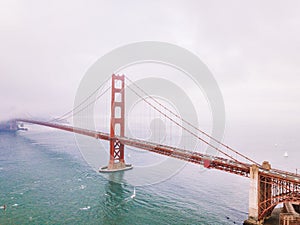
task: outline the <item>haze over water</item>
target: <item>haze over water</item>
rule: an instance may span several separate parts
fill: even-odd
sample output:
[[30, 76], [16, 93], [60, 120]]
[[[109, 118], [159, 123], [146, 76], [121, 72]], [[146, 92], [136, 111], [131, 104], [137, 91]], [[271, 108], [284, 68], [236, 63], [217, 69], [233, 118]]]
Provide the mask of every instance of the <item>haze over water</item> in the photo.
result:
[[[84, 75], [94, 62], [104, 55], [121, 46], [146, 40], [170, 43], [186, 49], [197, 56], [209, 68], [220, 88], [225, 104], [226, 118], [225, 143], [260, 163], [267, 159], [274, 168], [292, 171], [299, 170], [300, 148], [300, 107], [299, 103], [300, 95], [300, 43], [300, 1], [238, 1], [234, 0], [224, 1], [115, 1], [42, 1], [2, 0], [0, 4], [0, 103], [0, 121], [15, 117], [46, 117], [60, 115], [73, 108], [77, 90]], [[245, 178], [210, 169], [205, 172], [196, 165], [188, 164], [177, 174], [169, 179], [154, 185], [136, 187], [136, 196], [132, 198], [134, 187], [126, 182], [122, 184], [112, 183], [100, 175], [83, 160], [73, 134], [33, 126], [28, 132], [13, 134], [0, 134], [0, 206], [6, 204], [7, 210], [0, 209], [0, 224], [190, 224], [240, 224], [247, 218], [249, 180]], [[141, 158], [129, 149], [126, 153], [126, 162], [138, 165], [156, 160], [160, 157], [149, 154]], [[149, 68], [139, 71], [139, 77], [155, 74], [161, 75]], [[195, 100], [199, 93], [194, 91], [191, 98]], [[191, 92], [192, 88], [187, 85], [181, 87]], [[186, 79], [180, 79], [180, 85], [186, 83]], [[202, 113], [204, 108], [195, 106]], [[283, 157], [286, 151], [289, 157]], [[153, 174], [154, 178], [161, 174]]]
[[[34, 126], [27, 132], [19, 132], [15, 134], [0, 134], [0, 143], [1, 147], [0, 158], [0, 205], [7, 205], [7, 210], [0, 210], [0, 224], [132, 224], [231, 224], [235, 223], [240, 224], [247, 218], [248, 206], [248, 191], [249, 183], [248, 179], [219, 171], [207, 170], [205, 172], [196, 165], [188, 164], [180, 172], [169, 179], [154, 185], [136, 187], [136, 196], [132, 198], [134, 187], [127, 183], [118, 184], [107, 180], [89, 166], [84, 161], [77, 146], [73, 134], [55, 130]], [[290, 160], [285, 158], [275, 150], [269, 158], [274, 162], [281, 163], [282, 167]], [[134, 152], [129, 149], [126, 154], [126, 161], [135, 164], [135, 160], [141, 160], [134, 157]], [[142, 160], [151, 160], [151, 153]], [[267, 146], [269, 139], [263, 138]], [[259, 139], [255, 139], [260, 146]], [[290, 152], [291, 156], [297, 152]]]

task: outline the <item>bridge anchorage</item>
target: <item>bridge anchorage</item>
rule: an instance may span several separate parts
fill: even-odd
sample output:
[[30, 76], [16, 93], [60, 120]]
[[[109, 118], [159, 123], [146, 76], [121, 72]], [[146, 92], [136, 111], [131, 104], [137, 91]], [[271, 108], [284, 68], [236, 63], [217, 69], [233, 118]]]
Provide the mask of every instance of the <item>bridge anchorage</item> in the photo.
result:
[[[199, 165], [209, 169], [215, 169], [245, 177], [250, 178], [249, 203], [249, 212], [248, 219], [243, 223], [246, 225], [254, 225], [263, 224], [264, 220], [270, 216], [274, 208], [279, 204], [283, 203], [286, 212], [281, 213], [282, 225], [300, 225], [300, 215], [296, 211], [300, 211], [300, 175], [294, 173], [273, 169], [269, 163], [264, 161], [262, 165], [257, 163], [253, 160], [221, 142], [193, 125], [183, 118], [176, 114], [160, 103], [153, 99], [158, 105], [162, 107], [182, 122], [180, 123], [161, 111], [128, 86], [129, 89], [134, 92], [149, 105], [177, 125], [200, 141], [213, 148], [225, 157], [213, 156], [177, 147], [169, 146], [138, 139], [126, 137], [124, 133], [125, 127], [125, 76], [112, 75], [111, 86], [111, 106], [110, 133], [108, 133], [62, 124], [58, 120], [48, 121], [47, 122], [30, 119], [16, 119], [12, 121], [10, 127], [16, 127], [19, 122], [35, 124], [54, 128], [87, 136], [98, 139], [104, 140], [110, 142], [110, 156], [108, 165], [100, 168], [98, 172], [114, 172], [132, 169], [132, 165], [125, 163], [124, 156], [124, 145], [152, 152], [166, 156], [175, 158]], [[76, 111], [74, 107], [70, 112], [63, 115], [74, 116]], [[146, 92], [133, 83], [137, 88], [150, 98], [152, 98]], [[243, 162], [232, 155], [240, 156], [245, 162]], [[292, 210], [291, 204], [296, 205], [296, 210]], [[79, 106], [86, 101], [85, 99]], [[79, 112], [83, 109], [78, 108]], [[217, 144], [222, 147], [216, 147]]]

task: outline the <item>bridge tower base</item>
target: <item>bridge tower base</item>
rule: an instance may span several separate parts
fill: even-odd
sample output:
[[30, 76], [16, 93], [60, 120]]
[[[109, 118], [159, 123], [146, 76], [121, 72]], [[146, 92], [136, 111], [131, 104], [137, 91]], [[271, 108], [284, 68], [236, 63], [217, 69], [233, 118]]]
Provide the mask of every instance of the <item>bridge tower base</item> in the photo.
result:
[[124, 137], [125, 125], [125, 86], [124, 75], [120, 76], [114, 74], [112, 75], [111, 96], [111, 108], [110, 131], [110, 158], [108, 166], [103, 167], [99, 169], [99, 172], [114, 172], [127, 170], [132, 169], [132, 164], [126, 164], [124, 158], [124, 145], [119, 141], [117, 137]]

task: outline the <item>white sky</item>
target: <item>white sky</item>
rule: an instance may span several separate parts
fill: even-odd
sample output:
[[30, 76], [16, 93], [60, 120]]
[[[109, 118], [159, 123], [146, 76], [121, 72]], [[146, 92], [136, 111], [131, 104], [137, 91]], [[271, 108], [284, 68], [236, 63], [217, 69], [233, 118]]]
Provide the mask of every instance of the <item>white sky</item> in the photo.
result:
[[76, 91], [85, 72], [93, 62], [114, 48], [137, 41], [152, 40], [169, 42], [186, 48], [197, 55], [211, 70], [220, 86], [225, 102], [227, 123], [229, 127], [235, 122], [248, 123], [259, 123], [263, 126], [289, 124], [299, 128], [300, 103], [300, 1], [294, 1], [189, 1], [128, 1], [70, 0], [66, 1], [16, 0], [1, 0], [0, 5], [0, 119], [22, 112], [37, 115], [59, 115], [72, 108]]

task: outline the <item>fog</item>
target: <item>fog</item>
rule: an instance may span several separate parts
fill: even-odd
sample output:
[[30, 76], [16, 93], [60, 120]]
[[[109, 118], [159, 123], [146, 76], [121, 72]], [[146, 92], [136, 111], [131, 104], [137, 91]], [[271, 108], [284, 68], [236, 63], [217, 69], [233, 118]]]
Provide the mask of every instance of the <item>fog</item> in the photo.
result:
[[285, 134], [295, 135], [295, 129], [299, 128], [300, 101], [300, 5], [299, 1], [187, 1], [53, 1], [45, 1], [31, 0], [27, 1], [5, 0], [0, 2], [0, 80], [0, 119], [17, 116], [56, 116], [62, 114], [72, 108], [78, 86], [88, 68], [99, 58], [113, 49], [133, 42], [149, 40], [162, 41], [178, 45], [196, 54], [210, 69], [219, 85], [225, 101], [227, 137], [232, 130], [238, 130], [245, 126], [254, 132], [262, 127], [270, 127], [270, 129], [282, 129]]

